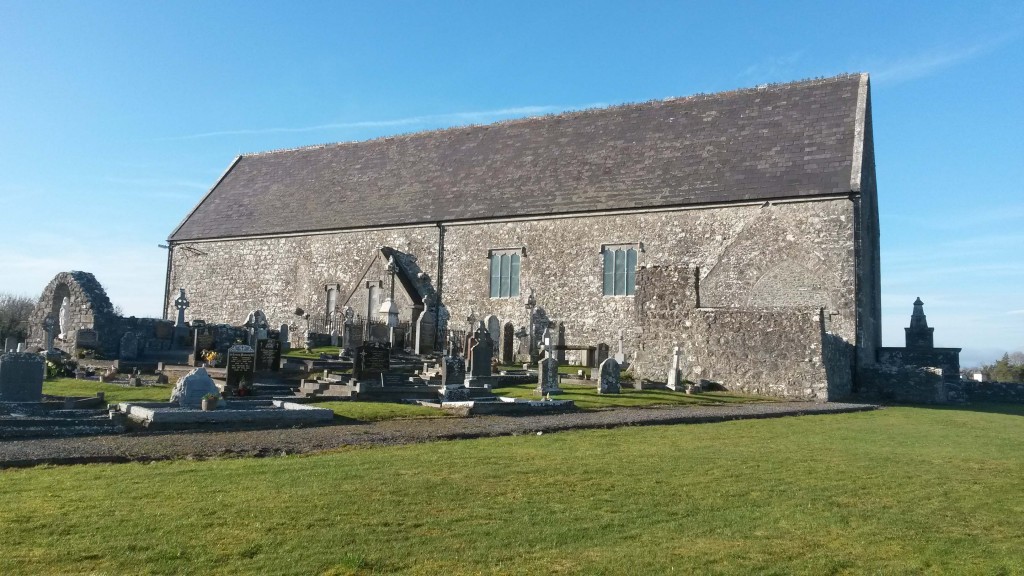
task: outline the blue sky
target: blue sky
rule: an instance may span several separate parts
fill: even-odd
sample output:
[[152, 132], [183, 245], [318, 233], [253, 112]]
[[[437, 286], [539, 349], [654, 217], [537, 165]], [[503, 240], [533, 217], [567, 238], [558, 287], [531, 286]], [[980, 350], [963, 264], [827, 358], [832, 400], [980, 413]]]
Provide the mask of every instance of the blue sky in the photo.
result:
[[901, 346], [915, 296], [923, 299], [938, 345], [963, 347], [966, 366], [1024, 346], [1024, 3], [1017, 2], [380, 2], [48, 2], [0, 0], [0, 200], [7, 215], [0, 246], [0, 290], [35, 296], [57, 272], [73, 269], [92, 271], [127, 314], [160, 316], [166, 256], [159, 246], [238, 153], [341, 141], [589, 107], [686, 95], [856, 71], [871, 72], [882, 233], [883, 336], [886, 345]]

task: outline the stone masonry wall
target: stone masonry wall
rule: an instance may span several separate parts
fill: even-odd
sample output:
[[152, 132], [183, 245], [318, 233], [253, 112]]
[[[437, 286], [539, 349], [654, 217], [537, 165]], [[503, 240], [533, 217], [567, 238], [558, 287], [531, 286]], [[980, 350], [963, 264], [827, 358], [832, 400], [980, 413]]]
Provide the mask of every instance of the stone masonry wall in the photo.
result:
[[643, 327], [641, 339], [633, 368], [636, 376], [657, 381], [666, 381], [674, 347], [679, 346], [682, 352], [682, 376], [690, 381], [708, 380], [731, 390], [753, 394], [824, 401], [844, 398], [850, 394], [852, 381], [852, 346], [824, 329], [821, 309], [805, 308], [748, 310], [696, 308], [698, 294], [695, 271], [687, 267], [665, 266], [641, 270], [636, 301], [637, 315]]
[[[48, 314], [57, 322], [62, 301], [65, 296], [69, 298], [69, 317], [67, 338], [62, 341], [55, 338], [53, 346], [72, 355], [76, 350], [75, 338], [79, 329], [95, 329], [99, 338], [99, 348], [106, 354], [116, 354], [121, 333], [120, 320], [114, 312], [113, 307], [103, 287], [91, 273], [78, 271], [58, 273], [44, 289], [29, 319], [29, 335], [27, 343], [30, 347], [45, 348], [46, 335], [42, 324]], [[55, 327], [54, 336], [58, 335], [60, 329]]]
[[[455, 319], [461, 322], [472, 308], [479, 319], [491, 314], [518, 327], [528, 325], [528, 315], [522, 301], [533, 288], [538, 304], [549, 317], [565, 322], [567, 344], [608, 344], [615, 353], [619, 329], [624, 331], [624, 351], [628, 360], [634, 352], [642, 329], [631, 296], [602, 296], [602, 244], [642, 245], [637, 266], [685, 265], [700, 268], [702, 307], [710, 299], [716, 308], [748, 309], [771, 301], [771, 306], [830, 309], [833, 333], [851, 344], [855, 339], [854, 204], [846, 199], [796, 203], [567, 218], [505, 223], [480, 223], [446, 226], [445, 238], [444, 300]], [[489, 249], [526, 248], [520, 269], [520, 298], [489, 298]]]
[[[341, 284], [340, 303], [361, 278], [380, 246], [385, 245], [415, 256], [419, 267], [433, 278], [437, 272], [438, 230], [435, 226], [384, 230], [362, 231], [275, 238], [193, 242], [173, 245], [170, 285], [173, 298], [179, 288], [184, 287], [192, 306], [186, 311], [186, 320], [203, 319], [211, 323], [243, 324], [251, 310], [262, 308], [272, 326], [296, 321], [295, 307], [322, 312], [326, 307], [325, 284]], [[176, 312], [172, 302], [165, 302], [169, 317], [174, 319]]]

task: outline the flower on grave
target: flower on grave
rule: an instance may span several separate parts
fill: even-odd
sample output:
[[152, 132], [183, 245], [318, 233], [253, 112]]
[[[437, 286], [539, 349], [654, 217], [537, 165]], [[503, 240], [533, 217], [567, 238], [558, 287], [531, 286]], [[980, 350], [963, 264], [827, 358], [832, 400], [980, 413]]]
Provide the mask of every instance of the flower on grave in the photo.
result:
[[214, 350], [205, 350], [201, 355], [204, 361], [208, 362], [211, 366], [215, 366], [219, 358], [218, 353]]
[[220, 396], [212, 393], [207, 393], [207, 394], [203, 396], [203, 400], [210, 402], [217, 400], [219, 400]]

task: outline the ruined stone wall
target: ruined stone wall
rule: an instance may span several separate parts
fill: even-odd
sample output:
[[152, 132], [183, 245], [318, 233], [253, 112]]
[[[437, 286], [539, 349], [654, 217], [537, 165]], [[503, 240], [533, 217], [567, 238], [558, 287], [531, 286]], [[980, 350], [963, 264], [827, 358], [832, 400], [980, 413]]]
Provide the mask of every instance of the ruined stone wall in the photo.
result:
[[683, 266], [648, 267], [640, 273], [636, 300], [637, 316], [642, 326], [642, 335], [632, 369], [637, 377], [660, 381], [666, 381], [674, 346], [679, 346], [682, 353], [681, 367], [684, 378], [693, 381], [707, 380], [735, 392], [822, 401], [844, 398], [850, 394], [852, 379], [852, 346], [841, 338], [828, 332], [820, 309], [811, 308], [717, 309], [696, 307], [699, 290], [694, 269]]
[[[31, 348], [45, 348], [46, 336], [42, 325], [47, 315], [52, 316], [56, 325], [63, 297], [69, 298], [69, 313], [67, 334], [64, 340], [54, 339], [54, 347], [72, 355], [76, 353], [78, 330], [95, 330], [99, 341], [96, 347], [106, 354], [116, 354], [121, 333], [120, 319], [114, 312], [113, 307], [105, 291], [93, 274], [79, 271], [58, 273], [44, 289], [29, 319], [29, 334], [27, 345]], [[56, 337], [59, 332], [59, 326], [53, 331]]]
[[[363, 276], [380, 246], [385, 245], [415, 256], [420, 269], [435, 277], [437, 270], [438, 232], [437, 227], [417, 227], [272, 238], [228, 240], [205, 242], [189, 242], [173, 245], [170, 284], [173, 298], [178, 288], [184, 288], [192, 305], [186, 312], [186, 320], [203, 319], [210, 323], [243, 324], [251, 310], [262, 308], [272, 326], [296, 322], [295, 307], [302, 307], [308, 311], [323, 312], [326, 307], [325, 284], [340, 284], [339, 304]], [[170, 318], [177, 317], [171, 300], [164, 304]]]
[[903, 366], [933, 367], [941, 369], [942, 378], [947, 381], [958, 382], [960, 378], [959, 348], [939, 348], [919, 349], [900, 347], [884, 347], [878, 349], [877, 357], [879, 366], [883, 368], [888, 367], [897, 368]]
[[[608, 344], [614, 354], [619, 330], [623, 329], [626, 360], [635, 352], [642, 327], [631, 296], [605, 297], [602, 292], [602, 244], [632, 244], [640, 247], [638, 267], [685, 265], [699, 268], [701, 306], [734, 309], [773, 307], [811, 309], [827, 307], [832, 314], [832, 332], [846, 342], [855, 341], [854, 203], [846, 198], [805, 202], [681, 210], [638, 214], [606, 215], [501, 223], [479, 223], [446, 226], [445, 239], [444, 301], [459, 322], [473, 310], [479, 319], [492, 314], [519, 327], [529, 323], [523, 300], [531, 288], [546, 316], [565, 322], [567, 344]], [[520, 298], [489, 298], [489, 249], [525, 249], [520, 272]]]

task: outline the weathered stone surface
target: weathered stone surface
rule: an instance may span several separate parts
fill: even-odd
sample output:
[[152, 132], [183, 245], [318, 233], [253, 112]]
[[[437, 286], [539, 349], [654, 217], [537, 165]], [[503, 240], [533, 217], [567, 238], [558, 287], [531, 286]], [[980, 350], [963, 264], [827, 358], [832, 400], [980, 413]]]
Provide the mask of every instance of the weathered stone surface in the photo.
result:
[[119, 317], [113, 312], [113, 307], [103, 288], [93, 275], [87, 272], [73, 271], [58, 273], [44, 289], [29, 319], [29, 337], [27, 343], [30, 348], [43, 348], [46, 340], [43, 324], [44, 318], [49, 315], [57, 321], [64, 298], [68, 298], [67, 317], [66, 322], [69, 337], [65, 340], [56, 342], [57, 347], [70, 354], [74, 355], [76, 351], [76, 332], [83, 328], [96, 330], [101, 338], [97, 346], [106, 354], [114, 355], [118, 353], [119, 339], [122, 332], [119, 328]]
[[139, 343], [136, 334], [131, 331], [125, 333], [121, 336], [119, 350], [119, 359], [124, 360], [133, 360], [138, 357], [139, 347]]
[[561, 393], [559, 386], [558, 368], [559, 364], [556, 358], [550, 356], [541, 360], [538, 365], [539, 383], [537, 390], [541, 395], [552, 393]]
[[681, 349], [684, 365], [681, 371], [683, 378], [695, 382], [707, 380], [730, 390], [754, 394], [825, 401], [847, 397], [851, 392], [852, 381], [851, 360], [852, 346], [829, 329], [828, 312], [823, 316], [820, 310], [803, 308], [744, 309], [715, 309], [697, 308], [698, 288], [696, 271], [684, 265], [646, 268], [638, 274], [636, 304], [643, 323], [644, 348], [638, 351], [632, 367], [635, 378], [662, 379], [665, 363], [677, 341]]
[[44, 374], [43, 367], [44, 360], [39, 354], [10, 352], [0, 355], [0, 402], [40, 402], [42, 398], [42, 386]]
[[[169, 402], [178, 403], [181, 408], [194, 409], [200, 409], [203, 397], [207, 394], [213, 394], [220, 397], [220, 391], [204, 367], [194, 369], [185, 376], [179, 379], [174, 387]], [[223, 407], [222, 402], [218, 404], [218, 409]]]
[[613, 358], [607, 358], [601, 364], [599, 370], [600, 378], [599, 376], [598, 394], [616, 394], [620, 393], [620, 364]]
[[465, 362], [462, 358], [454, 356], [445, 356], [443, 359], [441, 376], [442, 378], [442, 386], [446, 388], [463, 387], [465, 386], [466, 369]]

